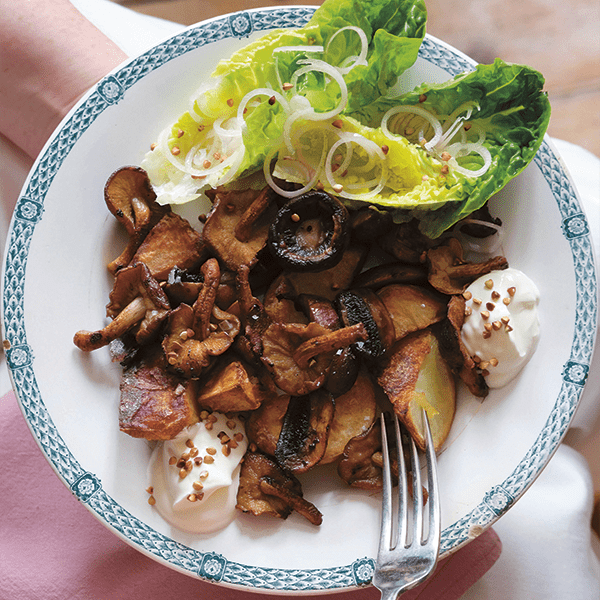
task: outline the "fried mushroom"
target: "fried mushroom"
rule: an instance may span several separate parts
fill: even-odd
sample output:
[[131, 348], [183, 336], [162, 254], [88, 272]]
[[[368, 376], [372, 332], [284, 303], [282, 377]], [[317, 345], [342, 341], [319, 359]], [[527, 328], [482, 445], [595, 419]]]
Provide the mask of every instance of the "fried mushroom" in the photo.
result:
[[428, 268], [428, 280], [432, 287], [442, 293], [449, 295], [460, 294], [476, 279], [494, 270], [502, 270], [508, 268], [508, 262], [504, 256], [497, 256], [479, 263], [466, 262], [463, 257], [463, 249], [461, 243], [455, 238], [450, 238], [447, 242], [426, 252], [426, 261]]
[[220, 280], [220, 269], [216, 259], [210, 259], [202, 266], [203, 285], [193, 306], [182, 304], [169, 315], [166, 335], [162, 344], [170, 368], [179, 375], [188, 378], [197, 378], [214, 362], [214, 358], [222, 354], [231, 347], [240, 330], [240, 321], [234, 314], [221, 310], [215, 303]]
[[129, 265], [136, 251], [152, 227], [161, 220], [163, 216], [171, 211], [169, 205], [161, 206], [156, 201], [156, 196], [146, 172], [138, 167], [128, 166], [119, 169], [111, 174], [105, 185], [104, 192], [105, 202], [109, 210], [123, 226], [129, 236], [128, 244], [122, 253], [108, 265], [109, 271], [114, 274], [121, 268]]
[[74, 344], [82, 350], [90, 351], [103, 347], [137, 326], [136, 341], [140, 344], [146, 343], [151, 340], [164, 320], [168, 317], [170, 306], [167, 297], [157, 281], [152, 277], [147, 267], [142, 262], [136, 265], [124, 268], [117, 272], [113, 289], [110, 294], [110, 301], [107, 307], [107, 315], [113, 319], [107, 326], [100, 330], [93, 332], [82, 330], [77, 332], [74, 337]]
[[267, 241], [269, 226], [277, 211], [275, 203], [271, 201], [272, 197], [268, 187], [262, 191], [250, 190], [240, 191], [231, 191], [217, 190], [212, 208], [203, 229], [203, 239], [210, 250], [228, 269], [235, 271], [242, 265], [253, 266], [257, 261], [257, 255], [265, 245]]
[[440, 351], [452, 371], [457, 374], [473, 395], [480, 398], [484, 398], [489, 394], [489, 389], [484, 377], [473, 360], [462, 340], [461, 331], [465, 315], [465, 299], [461, 296], [453, 296], [448, 303], [447, 314], [445, 319], [434, 326], [433, 330], [438, 338]]
[[272, 323], [266, 330], [262, 339], [263, 347], [262, 361], [271, 373], [277, 386], [286, 393], [296, 396], [302, 396], [321, 387], [326, 381], [333, 358], [337, 350], [348, 346], [360, 340], [366, 339], [366, 331], [363, 324], [331, 331], [319, 324], [313, 322], [306, 325], [291, 323]]
[[287, 519], [294, 510], [309, 520], [312, 524], [319, 525], [322, 521], [322, 515], [313, 504], [304, 499], [300, 482], [295, 476], [286, 472], [271, 458], [261, 453], [248, 451], [245, 455], [241, 469], [236, 508], [246, 513], [250, 513], [256, 516], [263, 515], [268, 515], [283, 519]]
[[305, 396], [294, 396], [290, 398], [282, 424], [281, 430], [275, 450], [275, 457], [279, 465], [289, 472], [296, 474], [307, 472], [319, 463], [325, 454], [330, 428], [334, 418], [335, 404], [332, 395], [323, 390], [318, 390]]

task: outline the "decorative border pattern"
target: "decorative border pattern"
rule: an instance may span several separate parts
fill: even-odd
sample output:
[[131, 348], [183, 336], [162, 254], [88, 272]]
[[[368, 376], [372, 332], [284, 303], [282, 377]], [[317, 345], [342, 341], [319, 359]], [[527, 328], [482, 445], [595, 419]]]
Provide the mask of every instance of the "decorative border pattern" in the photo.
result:
[[[315, 9], [308, 7], [291, 7], [241, 12], [215, 19], [191, 28], [152, 49], [101, 81], [55, 136], [35, 166], [25, 191], [18, 201], [11, 229], [5, 267], [3, 302], [5, 339], [8, 345], [7, 360], [24, 414], [49, 460], [73, 493], [111, 527], [147, 553], [197, 577], [215, 582], [265, 590], [290, 591], [340, 590], [370, 584], [374, 568], [374, 560], [366, 557], [339, 568], [304, 570], [269, 569], [235, 563], [218, 554], [198, 552], [155, 531], [126, 511], [106, 493], [95, 475], [84, 471], [56, 429], [40, 395], [33, 367], [34, 350], [28, 345], [24, 322], [24, 284], [30, 242], [36, 225], [43, 216], [45, 197], [64, 160], [82, 134], [103, 111], [122, 100], [128, 89], [150, 72], [176, 57], [222, 39], [247, 37], [250, 33], [276, 28], [299, 27], [307, 22]], [[565, 434], [579, 400], [589, 369], [597, 323], [596, 278], [589, 228], [572, 185], [549, 146], [544, 142], [535, 160], [552, 191], [563, 219], [562, 230], [571, 247], [576, 277], [576, 326], [569, 360], [563, 367], [563, 383], [555, 405], [536, 441], [514, 472], [501, 484], [491, 489], [472, 512], [442, 532], [442, 553], [453, 551], [469, 540], [469, 533], [474, 526], [488, 526], [500, 517], [527, 488], [549, 459]], [[476, 63], [452, 49], [426, 36], [419, 55], [453, 75], [473, 68]]]

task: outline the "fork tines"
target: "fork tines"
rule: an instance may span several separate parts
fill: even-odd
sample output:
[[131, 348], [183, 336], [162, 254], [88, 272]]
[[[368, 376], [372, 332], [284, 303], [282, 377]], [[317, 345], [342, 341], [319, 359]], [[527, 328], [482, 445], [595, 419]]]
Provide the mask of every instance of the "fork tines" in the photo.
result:
[[[392, 420], [396, 441], [396, 456], [398, 467], [398, 498], [397, 527], [394, 527], [393, 506], [393, 481], [390, 454], [391, 445], [388, 436], [385, 413], [381, 415], [383, 467], [383, 499], [381, 531], [378, 556], [373, 581], [374, 585], [382, 591], [382, 598], [390, 598], [421, 583], [433, 572], [438, 558], [440, 542], [440, 511], [435, 450], [426, 411], [422, 410], [427, 477], [427, 490], [424, 496], [418, 451], [415, 442], [400, 424], [396, 414], [386, 416]], [[407, 473], [406, 451], [410, 455], [411, 477]], [[423, 515], [425, 505], [428, 509], [426, 520]], [[409, 492], [409, 481], [412, 477], [412, 491]], [[409, 494], [413, 497], [409, 512]]]

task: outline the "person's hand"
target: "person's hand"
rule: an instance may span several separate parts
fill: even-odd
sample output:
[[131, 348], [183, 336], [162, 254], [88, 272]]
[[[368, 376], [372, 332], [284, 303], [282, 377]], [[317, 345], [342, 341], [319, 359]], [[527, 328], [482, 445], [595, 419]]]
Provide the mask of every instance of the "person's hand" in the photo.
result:
[[0, 132], [34, 159], [52, 132], [73, 105], [88, 89], [128, 56], [76, 10], [69, 0], [0, 0], [0, 113]]

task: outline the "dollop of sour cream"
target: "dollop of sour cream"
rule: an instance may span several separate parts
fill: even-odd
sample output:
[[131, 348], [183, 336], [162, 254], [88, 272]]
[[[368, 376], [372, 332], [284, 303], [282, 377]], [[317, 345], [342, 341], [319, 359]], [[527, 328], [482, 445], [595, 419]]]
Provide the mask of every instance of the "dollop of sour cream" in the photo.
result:
[[247, 449], [247, 440], [243, 423], [239, 418], [214, 412], [207, 415], [199, 422], [187, 428], [175, 438], [158, 444], [152, 454], [149, 467], [149, 479], [156, 509], [167, 522], [182, 530], [193, 533], [212, 533], [226, 527], [236, 516], [236, 500], [241, 461]]
[[468, 287], [464, 294], [466, 301], [466, 314], [461, 336], [469, 352], [481, 369], [490, 388], [499, 388], [513, 380], [531, 358], [537, 346], [540, 332], [538, 309], [540, 294], [535, 284], [522, 271], [512, 268], [499, 271], [494, 271], [479, 278]]

